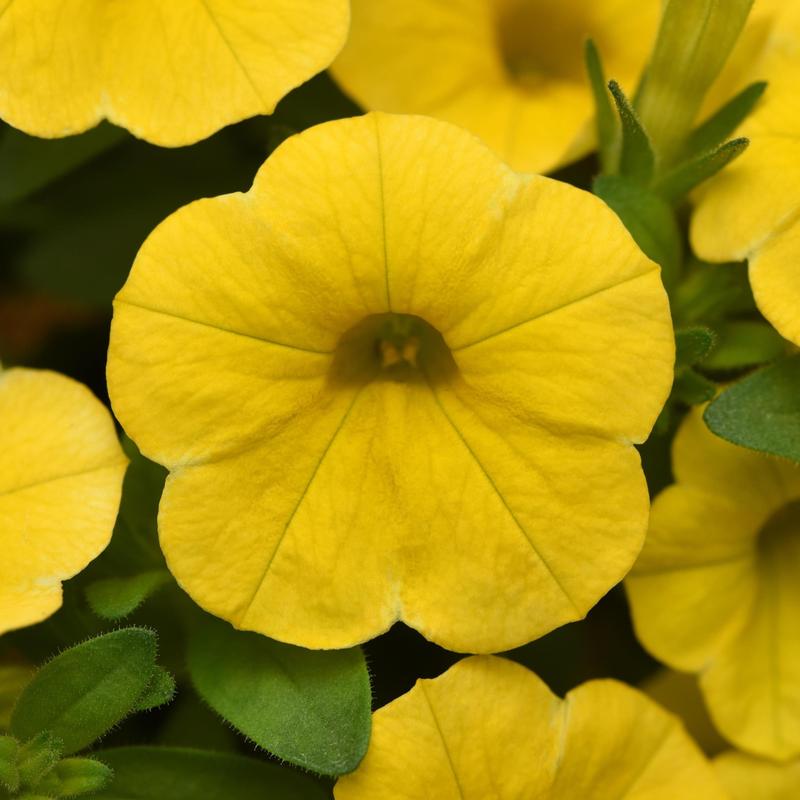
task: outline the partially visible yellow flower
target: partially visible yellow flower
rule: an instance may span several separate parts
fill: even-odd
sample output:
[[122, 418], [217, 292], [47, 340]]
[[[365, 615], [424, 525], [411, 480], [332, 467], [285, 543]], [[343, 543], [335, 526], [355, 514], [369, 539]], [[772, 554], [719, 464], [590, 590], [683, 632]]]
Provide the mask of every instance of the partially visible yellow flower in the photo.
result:
[[201, 606], [238, 626], [310, 648], [340, 648], [371, 638], [401, 619], [431, 639], [457, 651], [499, 651], [521, 644], [581, 616], [629, 570], [643, 542], [649, 503], [634, 443], [645, 440], [670, 388], [674, 350], [668, 306], [657, 267], [643, 256], [613, 213], [597, 198], [560, 182], [517, 175], [465, 131], [430, 118], [373, 115], [323, 125], [288, 140], [266, 163], [250, 192], [199, 201], [172, 215], [145, 243], [115, 306], [108, 371], [110, 394], [119, 419], [146, 455], [171, 469], [159, 515], [160, 541], [174, 576]]
[[2, 430], [0, 458], [0, 633], [39, 622], [54, 613], [62, 603], [61, 582], [81, 571], [109, 542], [119, 505], [122, 481], [127, 464], [109, 412], [84, 386], [56, 373], [18, 368], [0, 371], [0, 426]]
[[494, 657], [473, 657], [461, 661], [436, 680], [419, 680], [413, 690], [374, 713], [372, 739], [365, 759], [354, 773], [340, 779], [335, 788], [336, 800], [411, 800], [426, 798], [441, 800], [578, 800], [729, 800], [712, 768], [684, 730], [680, 722], [636, 690], [612, 680], [592, 681], [570, 692], [562, 702], [535, 674], [512, 662]]
[[759, 308], [783, 336], [800, 345], [800, 172], [800, 101], [797, 90], [800, 79], [800, 3], [786, 2], [781, 5], [780, 15], [769, 26], [764, 19], [759, 46], [753, 48], [748, 73], [751, 80], [762, 78], [770, 81], [765, 97], [755, 114], [743, 125], [741, 133], [751, 138], [751, 146], [745, 154], [713, 180], [699, 193], [692, 225], [692, 243], [698, 254], [708, 261], [731, 261], [750, 260], [750, 279]]
[[800, 760], [786, 763], [778, 763], [753, 757], [739, 752], [731, 751], [716, 758], [714, 764], [732, 800], [797, 800], [800, 796]]
[[597, 42], [609, 75], [633, 92], [654, 40], [661, 6], [657, 0], [444, 0], [353, 0], [351, 37], [333, 68], [335, 78], [366, 109], [432, 115], [460, 125], [477, 134], [515, 169], [537, 172], [549, 171], [591, 151], [593, 138], [590, 128], [594, 106], [584, 66], [583, 47], [588, 36]]
[[677, 483], [664, 491], [654, 502], [649, 533], [643, 552], [627, 582], [637, 634], [657, 658], [680, 670], [700, 673], [700, 683], [714, 722], [722, 734], [740, 748], [762, 755], [785, 759], [800, 754], [800, 638], [797, 633], [800, 616], [800, 467], [729, 444], [709, 432], [698, 409], [684, 423], [673, 444], [673, 465]]
[[56, 137], [83, 132], [105, 118], [158, 145], [175, 146], [199, 141], [224, 126], [255, 115], [272, 113], [278, 101], [290, 90], [328, 66], [346, 39], [349, 13], [347, 0], [123, 0], [36, 0], [32, 2], [0, 1], [0, 117], [12, 125], [35, 136]]

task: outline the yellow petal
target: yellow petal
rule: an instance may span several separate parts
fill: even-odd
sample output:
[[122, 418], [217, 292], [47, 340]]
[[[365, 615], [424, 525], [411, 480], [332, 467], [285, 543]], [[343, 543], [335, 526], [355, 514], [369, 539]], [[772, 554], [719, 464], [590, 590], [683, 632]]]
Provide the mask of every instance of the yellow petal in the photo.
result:
[[583, 0], [556, 3], [512, 0], [385, 0], [378, 5], [370, 0], [354, 0], [351, 38], [333, 68], [336, 79], [365, 109], [428, 114], [460, 125], [475, 133], [516, 169], [535, 172], [550, 170], [591, 150], [592, 100], [584, 72], [583, 47], [587, 37], [597, 40], [610, 74], [632, 89], [644, 64], [656, 29], [660, 7], [655, 1], [607, 0], [601, 4]]
[[[464, 131], [429, 118], [372, 116], [322, 125], [286, 142], [261, 171], [251, 192], [194, 203], [162, 224], [145, 244], [115, 305], [109, 360], [109, 388], [118, 417], [145, 454], [172, 469], [161, 506], [160, 537], [172, 572], [198, 603], [234, 624], [308, 647], [343, 647], [373, 637], [400, 618], [451, 649], [482, 652], [509, 649], [583, 615], [628, 570], [642, 543], [649, 504], [634, 442], [645, 438], [670, 388], [674, 347], [667, 303], [656, 267], [641, 255], [612, 212], [590, 195], [542, 178], [521, 178]], [[387, 313], [396, 321], [389, 339], [366, 340], [367, 373], [352, 372], [358, 327]], [[446, 358], [429, 369], [427, 334], [407, 333], [417, 323], [433, 328]], [[584, 232], [577, 240], [563, 232], [577, 223]], [[612, 364], [599, 364], [613, 344]]]
[[495, 657], [474, 657], [461, 661], [436, 680], [422, 680], [410, 692], [374, 714], [372, 739], [366, 757], [356, 772], [340, 779], [335, 788], [336, 800], [436, 798], [455, 800], [478, 798], [569, 800], [583, 796], [595, 800], [675, 800], [722, 800], [726, 797], [712, 769], [683, 730], [678, 721], [633, 689], [612, 681], [593, 681], [571, 692], [562, 702], [532, 673], [518, 665]]
[[255, 0], [172, 0], [168, 3], [138, 0], [115, 4], [93, 0], [41, 0], [35, 4], [7, 1], [0, 4], [0, 52], [14, 55], [3, 59], [0, 69], [0, 116], [11, 124], [36, 136], [57, 137], [84, 131], [105, 118], [158, 145], [177, 146], [203, 139], [223, 126], [257, 114], [269, 114], [287, 92], [326, 67], [343, 45], [349, 20], [346, 0], [274, 0], [268, 4]]
[[0, 372], [0, 417], [3, 421], [4, 439], [0, 462], [0, 541], [4, 555], [0, 565], [0, 632], [33, 624], [52, 614], [61, 606], [61, 583], [81, 570], [108, 545], [119, 504], [122, 480], [127, 462], [120, 446], [109, 413], [84, 386], [54, 373], [16, 369]]
[[677, 484], [668, 488], [654, 501], [647, 541], [638, 562], [626, 582], [637, 633], [649, 651], [673, 667], [700, 673], [700, 682], [713, 720], [725, 737], [743, 749], [782, 759], [800, 754], [800, 646], [792, 628], [800, 611], [800, 550], [796, 535], [800, 525], [800, 472], [795, 465], [734, 446], [714, 436], [702, 422], [702, 409], [692, 412], [675, 439], [673, 455]]
[[800, 794], [800, 760], [784, 763], [777, 763], [756, 758], [743, 753], [732, 751], [715, 758], [714, 765], [723, 783], [733, 800], [795, 800]]

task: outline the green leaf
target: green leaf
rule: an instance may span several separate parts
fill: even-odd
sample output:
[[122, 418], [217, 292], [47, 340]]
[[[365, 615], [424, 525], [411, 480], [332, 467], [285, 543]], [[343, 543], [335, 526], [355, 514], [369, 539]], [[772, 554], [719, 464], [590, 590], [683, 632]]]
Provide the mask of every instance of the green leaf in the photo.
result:
[[716, 174], [741, 155], [749, 147], [749, 140], [745, 138], [739, 138], [726, 143], [715, 150], [702, 154], [691, 160], [680, 165], [667, 173], [656, 182], [654, 190], [668, 201], [674, 203], [680, 201], [696, 187]]
[[160, 569], [145, 572], [129, 577], [110, 578], [97, 581], [89, 585], [86, 589], [87, 601], [95, 614], [109, 620], [117, 620], [128, 616], [160, 588], [170, 582], [170, 575], [166, 570]]
[[600, 55], [594, 41], [590, 39], [585, 44], [585, 61], [595, 105], [595, 115], [599, 154], [603, 173], [611, 173], [615, 171], [616, 153], [618, 142], [619, 125], [617, 116], [614, 111]]
[[767, 87], [767, 82], [755, 82], [738, 94], [692, 133], [688, 139], [684, 152], [689, 156], [700, 153], [706, 153], [715, 149], [733, 134], [750, 113], [763, 95]]
[[695, 326], [687, 328], [677, 329], [675, 333], [676, 347], [676, 369], [693, 366], [705, 360], [714, 349], [717, 338], [715, 332], [706, 327]]
[[144, 693], [138, 700], [135, 707], [135, 711], [148, 711], [162, 706], [168, 703], [175, 697], [176, 685], [174, 677], [168, 672], [162, 668], [157, 666], [149, 684]]
[[707, 402], [715, 396], [717, 389], [716, 384], [691, 368], [685, 368], [677, 373], [674, 382], [672, 392], [672, 398], [687, 405], [699, 405]]
[[199, 693], [214, 710], [255, 743], [284, 760], [320, 774], [335, 776], [355, 770], [366, 752], [371, 730], [371, 691], [365, 661], [359, 648], [340, 651], [312, 651], [277, 642], [256, 634], [236, 631], [225, 623], [209, 620], [191, 636], [188, 661], [191, 678]]
[[279, 765], [241, 756], [177, 748], [140, 747], [107, 750], [98, 755], [113, 769], [115, 777], [109, 786], [93, 796], [98, 800], [331, 800], [330, 791], [314, 778]]
[[755, 312], [756, 308], [749, 282], [747, 264], [712, 264], [690, 260], [688, 273], [671, 295], [674, 318], [677, 326], [684, 326], [698, 324], [713, 324], [733, 315]]
[[705, 420], [709, 428], [717, 435], [735, 444], [765, 453], [781, 456], [800, 463], [800, 355], [796, 355], [753, 373], [730, 387], [708, 406], [705, 413]]
[[653, 175], [655, 163], [655, 157], [649, 137], [638, 116], [617, 82], [612, 80], [609, 84], [609, 88], [616, 104], [622, 126], [622, 145], [619, 168], [620, 174], [642, 185], [648, 184]]
[[75, 797], [97, 791], [105, 787], [111, 780], [114, 772], [105, 764], [94, 759], [84, 758], [71, 758], [60, 761], [41, 783], [36, 785], [36, 790], [57, 797]]
[[12, 709], [22, 691], [33, 676], [33, 669], [29, 667], [15, 664], [0, 665], [0, 731], [5, 730], [9, 727]]
[[777, 359], [787, 354], [787, 342], [768, 323], [759, 321], [734, 321], [721, 324], [718, 328], [718, 345], [704, 364], [708, 369], [719, 370], [731, 370], [760, 365]]
[[0, 736], [0, 790], [4, 788], [9, 791], [13, 792], [17, 791], [20, 785], [20, 776], [18, 766], [18, 756], [19, 744], [15, 738], [8, 736]]
[[63, 752], [63, 744], [55, 735], [47, 730], [33, 737], [20, 748], [18, 754], [18, 767], [21, 786], [34, 786], [53, 769], [60, 759]]
[[11, 732], [19, 739], [28, 740], [43, 731], [50, 731], [63, 741], [65, 754], [71, 754], [89, 745], [126, 717], [135, 707], [153, 677], [157, 647], [155, 633], [139, 628], [127, 628], [95, 638], [67, 650], [42, 667], [21, 695], [12, 715]]
[[128, 135], [123, 129], [104, 123], [81, 135], [57, 139], [41, 139], [29, 136], [11, 127], [5, 129], [0, 140], [0, 203], [13, 203], [25, 198], [121, 143]]
[[683, 245], [680, 231], [673, 209], [661, 198], [634, 182], [622, 176], [601, 176], [595, 179], [593, 190], [619, 217], [643, 252], [662, 267], [662, 279], [669, 290], [678, 281], [683, 259]]

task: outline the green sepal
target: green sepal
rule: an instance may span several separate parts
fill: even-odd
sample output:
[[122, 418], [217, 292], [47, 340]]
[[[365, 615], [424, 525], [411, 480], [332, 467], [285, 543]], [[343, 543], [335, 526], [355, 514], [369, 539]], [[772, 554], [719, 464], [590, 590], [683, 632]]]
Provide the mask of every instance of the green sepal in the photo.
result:
[[157, 642], [154, 632], [141, 628], [127, 628], [94, 638], [65, 651], [41, 668], [20, 696], [12, 716], [11, 733], [24, 741], [44, 730], [51, 731], [64, 742], [64, 754], [71, 754], [91, 744], [120, 722], [134, 710], [137, 702], [143, 695], [154, 673]]
[[717, 435], [733, 443], [750, 449], [800, 462], [800, 355], [795, 355], [752, 373], [723, 392], [706, 409], [704, 417], [707, 425]]
[[718, 345], [704, 364], [709, 370], [733, 370], [757, 366], [774, 361], [787, 354], [789, 344], [767, 322], [746, 320], [740, 321], [724, 322], [717, 327], [718, 337]]
[[619, 121], [612, 102], [600, 55], [594, 40], [588, 39], [585, 45], [585, 64], [594, 100], [595, 112], [595, 119], [599, 156], [603, 173], [610, 174], [616, 171], [616, 167], [619, 133]]
[[19, 750], [17, 763], [19, 772], [20, 784], [26, 787], [34, 787], [53, 769], [60, 759], [63, 752], [63, 744], [59, 738], [49, 731], [44, 731], [23, 744]]
[[337, 651], [314, 651], [274, 641], [264, 636], [235, 630], [223, 622], [207, 619], [191, 636], [188, 655], [189, 673], [199, 694], [216, 712], [256, 744], [285, 761], [322, 775], [336, 776], [355, 770], [366, 752], [371, 732], [371, 692], [368, 671], [360, 648]]
[[684, 163], [671, 170], [658, 179], [654, 186], [654, 190], [668, 201], [674, 203], [680, 201], [699, 185], [712, 177], [741, 155], [748, 148], [750, 141], [744, 137], [727, 142], [714, 150], [700, 155], [691, 160]]
[[89, 758], [70, 758], [60, 761], [48, 775], [34, 788], [38, 791], [61, 798], [78, 796], [101, 790], [110, 782], [113, 776], [113, 771], [105, 764], [97, 760]]
[[163, 668], [156, 666], [150, 682], [142, 696], [137, 701], [133, 711], [148, 711], [166, 705], [174, 698], [176, 690], [176, 683], [174, 677]]
[[93, 582], [85, 590], [87, 600], [94, 613], [107, 620], [119, 620], [129, 615], [158, 590], [169, 583], [171, 578], [166, 569], [149, 570], [130, 577], [107, 578]]
[[651, 142], [636, 112], [617, 82], [612, 80], [608, 85], [617, 108], [622, 127], [622, 137], [619, 164], [619, 173], [624, 176], [642, 185], [647, 185], [653, 176], [655, 165], [655, 157]]
[[19, 743], [14, 737], [6, 736], [0, 736], [0, 786], [11, 792], [16, 792], [20, 786], [20, 776], [18, 766], [18, 759]]
[[683, 240], [673, 208], [661, 198], [630, 179], [622, 176], [598, 176], [594, 181], [593, 190], [619, 217], [642, 251], [662, 267], [662, 278], [667, 289], [671, 291], [679, 279], [683, 258]]
[[690, 406], [706, 403], [716, 395], [717, 387], [715, 383], [691, 368], [685, 368], [676, 373], [671, 396], [674, 400]]
[[716, 324], [731, 316], [754, 313], [756, 308], [749, 282], [747, 265], [743, 263], [715, 264], [705, 263], [690, 259], [686, 275], [671, 295], [673, 314], [676, 323], [679, 327], [697, 324]]
[[676, 350], [676, 370], [696, 365], [706, 360], [715, 348], [717, 337], [714, 331], [709, 328], [700, 326], [695, 326], [675, 330]]
[[691, 133], [684, 148], [684, 153], [689, 157], [715, 150], [739, 128], [743, 121], [747, 118], [763, 95], [767, 87], [767, 82], [757, 82], [748, 86]]

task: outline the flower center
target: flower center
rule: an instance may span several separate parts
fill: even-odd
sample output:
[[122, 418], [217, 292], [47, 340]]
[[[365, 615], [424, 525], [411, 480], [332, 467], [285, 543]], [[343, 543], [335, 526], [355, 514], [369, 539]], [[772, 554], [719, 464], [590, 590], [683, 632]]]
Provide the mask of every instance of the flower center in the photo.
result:
[[764, 558], [780, 557], [786, 550], [787, 540], [796, 539], [800, 540], [800, 499], [796, 499], [783, 506], [770, 517], [759, 533], [758, 544], [759, 553]]
[[512, 80], [523, 88], [534, 89], [547, 80], [557, 79], [581, 83], [585, 81], [583, 54], [584, 43], [591, 34], [590, 3], [576, 3], [570, 0], [496, 0], [496, 22], [499, 48], [508, 73]]
[[424, 320], [414, 315], [387, 313], [368, 316], [342, 336], [337, 346], [330, 377], [335, 381], [349, 383], [361, 383], [372, 380], [415, 381], [440, 382], [452, 375], [456, 368], [452, 354], [440, 333]]

